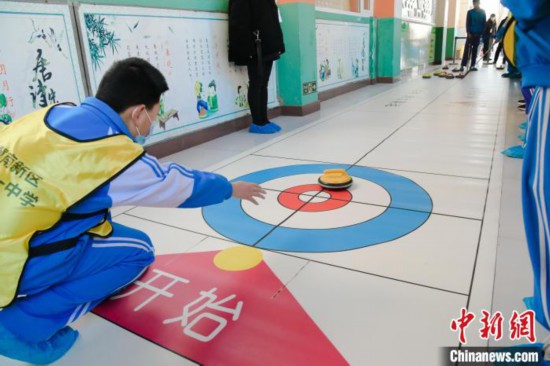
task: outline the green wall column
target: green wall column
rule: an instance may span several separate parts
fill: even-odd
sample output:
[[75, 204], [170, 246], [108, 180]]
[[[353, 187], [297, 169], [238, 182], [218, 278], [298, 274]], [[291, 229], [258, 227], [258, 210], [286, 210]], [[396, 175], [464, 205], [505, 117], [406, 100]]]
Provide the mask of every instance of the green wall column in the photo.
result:
[[378, 78], [391, 78], [392, 80], [400, 76], [401, 69], [400, 65], [401, 51], [401, 20], [396, 18], [380, 18], [378, 21], [378, 28], [377, 33], [378, 37], [377, 44], [377, 50], [378, 70], [377, 74]]
[[460, 3], [458, 0], [448, 0], [448, 5], [447, 24], [446, 22], [447, 28], [446, 45], [445, 56], [447, 60], [452, 60], [454, 54], [455, 40], [454, 38], [457, 33], [457, 25], [459, 13], [458, 10]]
[[435, 4], [435, 47], [434, 58], [433, 62], [436, 64], [441, 64], [444, 62], [445, 58], [447, 40], [447, 36], [446, 29], [448, 22], [449, 4], [449, 0], [437, 0]]
[[444, 27], [435, 27], [435, 38], [436, 36], [435, 45], [435, 50], [434, 63], [437, 64], [441, 64], [442, 62], [442, 57], [444, 42], [446, 41], [444, 35], [445, 37], [445, 31]]
[[303, 84], [312, 82], [317, 83], [317, 76], [316, 72], [317, 56], [315, 9], [313, 4], [294, 2], [279, 5], [282, 21], [281, 26], [282, 26], [286, 52], [280, 59], [277, 66], [278, 76], [278, 92], [283, 106], [304, 106], [313, 103], [318, 103], [318, 92], [316, 91], [310, 94], [304, 95]]
[[454, 46], [455, 28], [448, 28], [447, 31], [447, 37], [446, 52], [445, 56], [447, 60], [449, 60], [453, 58], [454, 54]]

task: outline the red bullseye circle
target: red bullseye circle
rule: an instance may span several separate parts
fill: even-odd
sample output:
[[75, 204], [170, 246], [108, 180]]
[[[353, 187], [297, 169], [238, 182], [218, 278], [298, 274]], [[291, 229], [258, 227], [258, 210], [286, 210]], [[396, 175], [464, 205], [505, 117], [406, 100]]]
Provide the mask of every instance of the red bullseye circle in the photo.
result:
[[[278, 201], [282, 206], [292, 210], [299, 210], [302, 212], [321, 212], [333, 210], [346, 206], [352, 199], [351, 193], [347, 190], [332, 191], [323, 189], [319, 184], [309, 184], [292, 187], [279, 194]], [[300, 195], [306, 192], [323, 192], [328, 194], [329, 198], [322, 202], [312, 202], [308, 203], [300, 199]]]

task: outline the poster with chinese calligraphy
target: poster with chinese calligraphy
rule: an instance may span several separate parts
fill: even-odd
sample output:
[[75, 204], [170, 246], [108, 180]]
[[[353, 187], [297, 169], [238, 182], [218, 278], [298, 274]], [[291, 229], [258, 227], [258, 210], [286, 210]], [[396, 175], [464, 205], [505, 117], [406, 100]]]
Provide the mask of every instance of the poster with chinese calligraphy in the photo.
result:
[[351, 23], [321, 20], [316, 20], [317, 48], [317, 73], [319, 89], [321, 91], [346, 84], [350, 82], [361, 80], [369, 78], [371, 61], [370, 56], [370, 25], [361, 23]]
[[69, 102], [78, 103], [85, 98], [85, 94], [71, 19], [68, 5], [60, 5], [20, 3], [1, 1], [0, 6], [0, 32], [2, 41], [0, 43], [0, 123], [8, 124], [25, 114], [57, 102]]
[[433, 23], [435, 16], [435, 1], [431, 0], [401, 0], [401, 12], [403, 20], [411, 20], [429, 23]]
[[[158, 117], [159, 125], [154, 127], [149, 143], [154, 143], [217, 124], [249, 113], [247, 100], [248, 80], [246, 67], [237, 67], [228, 61], [227, 51], [228, 39], [227, 14], [189, 11], [89, 5], [83, 3], [78, 9], [86, 60], [92, 91], [95, 92], [104, 73], [115, 61], [131, 57], [139, 57], [147, 60], [161, 71], [166, 78], [170, 89], [161, 97], [161, 109]], [[270, 108], [278, 105], [275, 88], [276, 72], [271, 75], [268, 103]]]

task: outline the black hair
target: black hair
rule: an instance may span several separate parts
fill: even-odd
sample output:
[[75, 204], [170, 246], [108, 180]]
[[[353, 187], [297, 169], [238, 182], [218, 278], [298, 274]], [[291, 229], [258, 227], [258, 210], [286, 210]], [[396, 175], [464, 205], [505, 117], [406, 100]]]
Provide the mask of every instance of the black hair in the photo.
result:
[[114, 63], [105, 73], [99, 85], [96, 95], [96, 97], [107, 104], [118, 113], [125, 111], [129, 107], [140, 104], [145, 104], [147, 109], [153, 108], [155, 104], [159, 103], [161, 95], [169, 89], [166, 81], [161, 72], [148, 62], [140, 58], [132, 57]]

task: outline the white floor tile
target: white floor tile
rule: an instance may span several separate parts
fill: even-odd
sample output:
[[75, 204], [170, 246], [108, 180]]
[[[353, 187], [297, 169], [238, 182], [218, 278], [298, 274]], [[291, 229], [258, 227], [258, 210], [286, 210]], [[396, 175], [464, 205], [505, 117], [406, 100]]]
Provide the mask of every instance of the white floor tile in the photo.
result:
[[111, 209], [111, 213], [112, 217], [115, 217], [120, 215], [127, 211], [128, 211], [135, 207], [133, 206], [118, 206], [120, 207], [115, 207]]
[[[296, 256], [345, 268], [410, 282], [456, 292], [467, 295], [469, 289], [479, 237], [480, 223], [479, 221], [432, 215], [425, 224], [415, 231], [405, 236], [395, 240], [355, 250], [327, 253], [290, 253]], [[271, 235], [278, 235], [277, 228], [272, 234], [257, 245], [264, 248]], [[295, 240], [292, 236], [287, 235], [289, 241]], [[310, 245], [315, 249], [315, 242]], [[336, 221], [331, 218], [330, 223]]]
[[130, 227], [138, 229], [144, 232], [150, 237], [155, 248], [156, 255], [168, 253], [182, 253], [199, 243], [206, 238], [206, 236], [176, 228], [127, 215], [122, 215], [115, 218], [114, 222]]
[[461, 147], [453, 149], [443, 144], [432, 142], [433, 138], [428, 135], [421, 139], [411, 140], [404, 134], [400, 136], [395, 135], [371, 152], [358, 163], [362, 165], [387, 169], [402, 170], [474, 178], [488, 179], [491, 165], [491, 159], [486, 150], [480, 152], [470, 151], [465, 147]]
[[[231, 180], [236, 180], [250, 174], [282, 167], [292, 167], [298, 165], [311, 165], [319, 163], [298, 159], [288, 159], [284, 158], [250, 155], [215, 170], [215, 172], [224, 176]], [[292, 186], [285, 187], [285, 177], [279, 178], [265, 174], [265, 183], [262, 182], [262, 186], [268, 189], [279, 190], [284, 190]], [[296, 184], [315, 184], [319, 175], [314, 175], [310, 177], [308, 173], [300, 173], [300, 176], [296, 178]], [[295, 173], [290, 169], [289, 173], [293, 178]], [[341, 168], [347, 169], [350, 165], [343, 165]], [[272, 174], [276, 175], [281, 173], [274, 172]]]
[[[487, 180], [483, 179], [476, 179], [430, 174], [415, 173], [403, 171], [388, 171], [410, 179], [427, 191], [431, 198], [433, 203], [433, 213], [477, 219], [482, 219], [487, 191]], [[412, 206], [404, 208], [415, 209], [419, 209]], [[448, 193], [453, 191], [453, 195]]]
[[154, 222], [168, 225], [195, 233], [201, 235], [225, 238], [209, 227], [202, 217], [202, 211], [200, 208], [188, 209], [162, 208], [156, 208], [138, 207], [131, 210], [127, 213], [133, 216]]
[[452, 319], [458, 317], [461, 307], [466, 305], [466, 296], [429, 289], [373, 276], [348, 271], [312, 262], [289, 284], [288, 288], [351, 365], [382, 365], [386, 366], [399, 365], [439, 365], [439, 347], [457, 345], [457, 336], [450, 331], [449, 325]]

